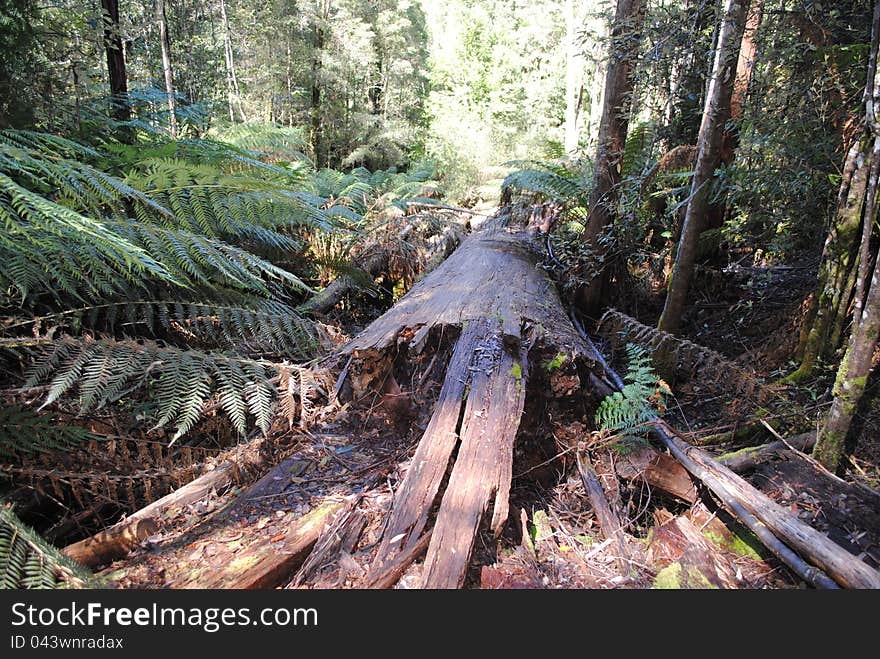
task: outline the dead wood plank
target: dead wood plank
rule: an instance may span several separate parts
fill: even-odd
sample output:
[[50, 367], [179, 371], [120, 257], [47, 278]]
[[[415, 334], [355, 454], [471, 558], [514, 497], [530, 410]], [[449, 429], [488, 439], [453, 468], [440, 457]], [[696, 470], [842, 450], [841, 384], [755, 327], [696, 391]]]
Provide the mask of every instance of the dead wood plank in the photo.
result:
[[[152, 529], [146, 535], [154, 532], [164, 514], [176, 507], [181, 507], [206, 497], [213, 491], [222, 489], [234, 480], [239, 472], [258, 468], [264, 463], [265, 457], [263, 450], [266, 440], [261, 437], [244, 446], [238, 447], [230, 453], [230, 458], [220, 464], [214, 469], [132, 514], [109, 528], [88, 538], [69, 545], [62, 550], [69, 557], [86, 566], [94, 567], [108, 563], [123, 556], [133, 549], [144, 536], [139, 538], [140, 529]], [[147, 519], [152, 525], [141, 525]]]
[[428, 547], [431, 536], [430, 530], [405, 550], [396, 555], [390, 562], [383, 564], [381, 570], [372, 573], [365, 582], [364, 587], [368, 589], [389, 589], [399, 580], [406, 570]]
[[617, 510], [611, 507], [594, 469], [588, 457], [577, 452], [576, 456], [578, 470], [605, 539], [614, 539], [618, 553], [617, 560], [619, 568], [622, 574], [628, 574], [630, 556], [626, 546], [621, 518]]
[[274, 542], [269, 538], [262, 539], [257, 543], [239, 551], [231, 561], [219, 567], [205, 566], [183, 581], [172, 584], [171, 588], [192, 589], [267, 589], [276, 586], [289, 576], [300, 566], [326, 526], [331, 523], [336, 515], [352, 506], [354, 502], [346, 500], [331, 500], [323, 503], [308, 513], [291, 522], [284, 537]]
[[464, 413], [459, 452], [443, 497], [424, 565], [423, 588], [458, 588], [463, 585], [475, 537], [483, 515], [494, 498], [492, 529], [498, 535], [507, 516], [513, 446], [524, 406], [525, 392], [523, 377], [526, 369], [523, 354], [518, 361], [504, 347], [502, 338], [496, 334], [483, 344], [481, 354], [475, 359], [470, 391]]
[[396, 494], [392, 512], [367, 580], [374, 580], [396, 553], [404, 551], [416, 543], [426, 523], [428, 514], [435, 500], [455, 446], [458, 440], [457, 426], [468, 381], [468, 367], [481, 330], [479, 324], [472, 323], [464, 329], [456, 344], [432, 417], [424, 432], [406, 475]]
[[695, 485], [686, 469], [675, 459], [648, 446], [642, 446], [635, 449], [619, 458], [615, 463], [615, 470], [620, 477], [628, 481], [643, 481], [653, 490], [657, 490], [667, 495], [688, 503], [695, 503], [697, 495]]
[[[719, 464], [703, 451], [688, 444], [680, 438], [663, 421], [656, 421], [653, 428], [662, 430], [661, 437], [685, 467], [721, 497], [724, 502], [735, 501], [766, 526], [772, 533], [825, 572], [842, 586], [850, 588], [880, 588], [880, 573], [799, 519], [724, 466]], [[747, 522], [750, 528], [764, 541], [762, 535]]]
[[336, 562], [340, 555], [344, 553], [350, 553], [356, 544], [367, 522], [367, 516], [354, 505], [344, 514], [337, 515], [334, 523], [326, 527], [316, 542], [314, 547], [297, 572], [292, 582], [292, 586], [297, 587], [314, 580], [329, 566]]

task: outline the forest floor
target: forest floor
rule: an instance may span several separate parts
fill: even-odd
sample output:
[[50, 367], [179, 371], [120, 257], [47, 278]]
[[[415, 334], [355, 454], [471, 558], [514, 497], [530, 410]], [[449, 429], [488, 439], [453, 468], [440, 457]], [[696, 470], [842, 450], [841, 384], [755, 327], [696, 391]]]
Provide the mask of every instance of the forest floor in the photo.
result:
[[[652, 490], [643, 480], [618, 478], [631, 449], [587, 431], [592, 422], [587, 409], [549, 396], [529, 396], [517, 442], [508, 523], [497, 539], [486, 528], [478, 536], [465, 586], [473, 588], [622, 588], [676, 587], [799, 588], [805, 585], [704, 492], [692, 503]], [[281, 583], [281, 587], [362, 588], [392, 504], [393, 493], [408, 468], [413, 448], [427, 425], [443, 379], [427, 355], [409, 366], [410, 382], [400, 384], [410, 393], [412, 406], [405, 414], [382, 403], [381, 393], [347, 406], [307, 431], [278, 428], [272, 438], [272, 469], [259, 480], [224, 491], [167, 513], [160, 529], [124, 559], [107, 567], [101, 574], [110, 585], [129, 589], [197, 586], [204, 570], [221, 570], [235, 557], [281, 542], [298, 519], [329, 501], [346, 501], [345, 520], [359, 519], [352, 540], [306, 564]], [[711, 273], [699, 280], [685, 327], [687, 337], [770, 383], [785, 373], [797, 333], [801, 303], [815, 278], [809, 267], [753, 268]], [[778, 450], [742, 474], [758, 489], [870, 565], [880, 568], [880, 495], [876, 490], [880, 471], [880, 400], [876, 378], [868, 393], [857, 447], [843, 480], [824, 471], [797, 450]], [[726, 373], [706, 373], [672, 382], [674, 394], [666, 418], [694, 442], [719, 455], [811, 429], [828, 409], [833, 374], [830, 369], [809, 383], [782, 391], [759, 408], [742, 396], [705, 383], [723, 381]], [[618, 548], [603, 538], [568, 447], [585, 441], [591, 442], [594, 465], [608, 497], [625, 516], [627, 567], [622, 570]], [[640, 321], [653, 326], [662, 300], [645, 297], [629, 309]], [[421, 566], [417, 560], [396, 583], [398, 588], [419, 587]], [[622, 352], [599, 340], [617, 367]]]

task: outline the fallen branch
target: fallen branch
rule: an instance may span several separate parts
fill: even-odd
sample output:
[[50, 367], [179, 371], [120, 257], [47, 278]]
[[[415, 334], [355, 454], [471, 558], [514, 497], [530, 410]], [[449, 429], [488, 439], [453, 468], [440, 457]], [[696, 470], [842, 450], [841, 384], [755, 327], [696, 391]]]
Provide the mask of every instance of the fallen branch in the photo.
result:
[[812, 432], [794, 436], [784, 441], [780, 440], [758, 446], [745, 448], [719, 457], [717, 461], [735, 473], [742, 473], [752, 470], [760, 463], [772, 457], [781, 455], [783, 451], [794, 448], [800, 451], [809, 451], [816, 442], [816, 433]]
[[618, 563], [621, 573], [625, 575], [629, 572], [629, 562], [630, 556], [625, 543], [621, 518], [617, 511], [611, 507], [592, 465], [588, 457], [577, 452], [576, 456], [578, 470], [603, 533], [606, 539], [614, 539], [616, 543], [618, 552]]
[[208, 496], [213, 491], [219, 491], [233, 481], [241, 471], [250, 471], [263, 465], [265, 460], [264, 447], [266, 440], [261, 437], [244, 446], [238, 447], [230, 452], [229, 458], [210, 471], [189, 483], [133, 513], [114, 525], [88, 538], [69, 545], [62, 550], [64, 554], [85, 566], [94, 567], [105, 564], [122, 557], [137, 546], [139, 542], [155, 531], [164, 515], [173, 508], [179, 508]]
[[[846, 587], [863, 588], [880, 588], [880, 574], [823, 535], [802, 522], [728, 469], [715, 461], [703, 451], [686, 443], [664, 422], [655, 417], [650, 426], [668, 448], [674, 457], [693, 475], [704, 483], [761, 541], [773, 553], [807, 583], [820, 588], [836, 588], [838, 583]], [[598, 358], [607, 375], [619, 390], [623, 388], [623, 381], [599, 353]], [[796, 549], [822, 569], [806, 563], [791, 547]], [[586, 335], [582, 335], [585, 341], [590, 341]], [[791, 544], [790, 548], [780, 537]]]

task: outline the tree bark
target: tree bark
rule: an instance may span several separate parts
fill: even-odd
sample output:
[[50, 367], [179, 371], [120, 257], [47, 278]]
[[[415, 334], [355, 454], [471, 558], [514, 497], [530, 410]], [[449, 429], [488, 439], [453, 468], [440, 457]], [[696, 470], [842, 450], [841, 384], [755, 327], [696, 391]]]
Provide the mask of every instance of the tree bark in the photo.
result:
[[863, 311], [850, 339], [849, 347], [840, 365], [835, 386], [835, 397], [826, 422], [819, 434], [813, 454], [815, 458], [832, 471], [837, 468], [844, 453], [845, 441], [858, 405], [864, 392], [868, 376], [872, 369], [874, 352], [877, 345], [880, 328], [880, 259], [875, 265], [870, 287]]
[[723, 130], [729, 114], [735, 69], [742, 39], [748, 5], [747, 0], [726, 0], [712, 74], [699, 135], [697, 161], [691, 187], [690, 196], [672, 275], [668, 287], [665, 306], [659, 322], [659, 329], [672, 333], [678, 333], [697, 254], [698, 239], [703, 227], [710, 199], [709, 194], [715, 169], [720, 161]]
[[327, 9], [326, 0], [318, 0], [318, 9], [314, 17], [313, 34], [313, 48], [311, 64], [310, 129], [310, 142], [315, 160], [315, 167], [319, 168], [327, 166], [321, 113], [322, 91], [320, 78], [322, 71], [322, 52], [325, 46], [325, 33], [324, 22], [327, 17]]
[[127, 122], [131, 120], [131, 111], [128, 96], [126, 66], [122, 39], [120, 29], [118, 0], [101, 0], [102, 17], [104, 28], [103, 38], [107, 61], [109, 83], [112, 102], [112, 117], [121, 122]]
[[596, 265], [593, 272], [593, 279], [579, 294], [579, 306], [589, 316], [597, 316], [603, 290], [604, 274], [603, 260], [606, 252], [599, 240], [601, 235], [613, 221], [620, 179], [620, 162], [625, 144], [628, 126], [633, 85], [631, 77], [634, 62], [638, 54], [638, 33], [644, 16], [642, 0], [618, 0], [610, 37], [611, 41], [610, 55], [606, 73], [604, 98], [598, 135], [597, 150], [593, 168], [593, 185], [589, 201], [589, 217], [583, 238], [593, 254]]
[[165, 6], [165, 0], [156, 0], [156, 20], [158, 25], [164, 78], [169, 112], [169, 126], [171, 138], [176, 140], [177, 132], [176, 101], [174, 87], [174, 78], [170, 55], [170, 44]]

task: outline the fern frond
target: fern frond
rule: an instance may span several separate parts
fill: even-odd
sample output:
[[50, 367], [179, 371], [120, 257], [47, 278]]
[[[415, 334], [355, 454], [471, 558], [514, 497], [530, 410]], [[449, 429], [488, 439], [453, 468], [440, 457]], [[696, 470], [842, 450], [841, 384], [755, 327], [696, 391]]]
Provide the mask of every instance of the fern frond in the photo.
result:
[[627, 430], [635, 427], [658, 415], [658, 410], [653, 401], [663, 395], [665, 386], [659, 379], [652, 367], [650, 354], [637, 345], [627, 343], [628, 368], [624, 380], [625, 384], [622, 390], [609, 395], [600, 403], [595, 415], [597, 425], [602, 428], [615, 431]]
[[179, 438], [193, 427], [210, 401], [218, 400], [222, 409], [229, 414], [237, 430], [243, 434], [246, 429], [246, 413], [250, 414], [259, 428], [267, 433], [274, 416], [278, 396], [279, 366], [269, 362], [240, 358], [225, 354], [182, 349], [150, 341], [77, 339], [67, 336], [56, 339], [56, 344], [65, 344], [64, 349], [54, 345], [44, 358], [36, 362], [29, 372], [24, 388], [28, 389], [51, 377], [50, 389], [43, 406], [76, 392], [81, 412], [115, 402], [122, 395], [150, 383], [157, 409], [155, 427], [160, 428], [173, 423], [176, 427], [173, 440]]
[[106, 225], [69, 209], [21, 186], [4, 174], [0, 173], [0, 222], [4, 223], [0, 236], [0, 256], [4, 263], [0, 281], [4, 288], [14, 286], [24, 298], [33, 292], [58, 289], [78, 297], [101, 296], [137, 285], [145, 278], [175, 285], [179, 283], [167, 268], [143, 248], [119, 235], [106, 230]]
[[0, 589], [28, 589], [81, 588], [93, 586], [93, 578], [82, 568], [44, 540], [32, 529], [27, 526], [5, 505], [0, 505]]

